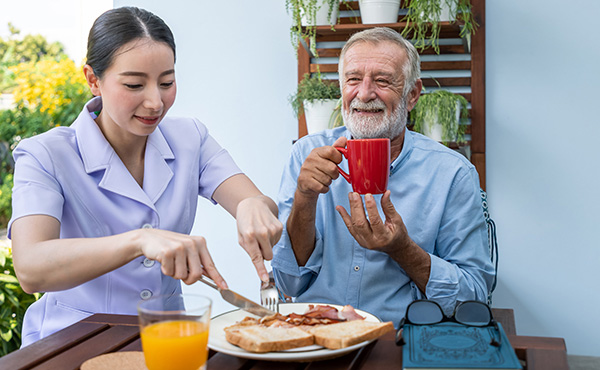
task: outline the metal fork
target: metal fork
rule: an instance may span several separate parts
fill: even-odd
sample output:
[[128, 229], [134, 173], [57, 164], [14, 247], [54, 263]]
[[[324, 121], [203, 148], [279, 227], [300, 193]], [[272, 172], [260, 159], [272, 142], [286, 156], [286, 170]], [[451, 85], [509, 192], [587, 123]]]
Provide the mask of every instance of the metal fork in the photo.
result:
[[268, 283], [262, 281], [260, 292], [261, 305], [275, 312], [279, 312], [279, 295], [277, 287], [275, 285], [274, 278], [272, 272], [270, 272], [269, 275], [270, 278]]

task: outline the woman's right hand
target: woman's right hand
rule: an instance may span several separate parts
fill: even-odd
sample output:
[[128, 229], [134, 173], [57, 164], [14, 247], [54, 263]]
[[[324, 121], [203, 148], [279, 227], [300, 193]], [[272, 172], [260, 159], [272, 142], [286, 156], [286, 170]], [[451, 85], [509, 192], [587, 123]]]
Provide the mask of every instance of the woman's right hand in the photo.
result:
[[137, 242], [142, 253], [146, 258], [157, 261], [161, 264], [161, 269], [164, 274], [180, 280], [189, 285], [198, 281], [201, 277], [204, 274], [211, 278], [220, 288], [226, 289], [227, 285], [223, 277], [219, 274], [207, 248], [205, 237], [187, 235], [159, 229], [140, 229], [136, 230]]

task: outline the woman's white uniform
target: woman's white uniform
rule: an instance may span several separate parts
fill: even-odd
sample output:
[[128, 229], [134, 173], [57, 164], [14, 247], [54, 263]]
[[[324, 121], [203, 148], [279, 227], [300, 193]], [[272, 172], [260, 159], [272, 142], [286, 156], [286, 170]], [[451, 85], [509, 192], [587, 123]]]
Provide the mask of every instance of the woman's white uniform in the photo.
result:
[[[198, 194], [210, 200], [215, 189], [226, 179], [241, 172], [229, 154], [211, 137], [203, 124], [192, 118], [165, 118], [148, 138], [146, 147], [143, 189], [139, 186], [103, 135], [92, 117], [92, 112], [101, 110], [101, 98], [97, 97], [89, 101], [71, 127], [58, 127], [37, 136], [23, 140], [14, 151], [15, 165], [13, 196], [13, 212], [9, 228], [14, 220], [27, 215], [50, 215], [61, 222], [60, 238], [104, 237], [140, 228], [157, 228], [187, 234], [191, 231], [196, 211]], [[181, 291], [180, 282], [160, 273], [160, 263], [141, 257], [113, 271], [69, 290], [47, 293], [27, 310], [22, 331], [22, 346], [28, 345], [94, 313], [136, 314], [136, 306], [140, 299], [145, 299], [157, 294]]]

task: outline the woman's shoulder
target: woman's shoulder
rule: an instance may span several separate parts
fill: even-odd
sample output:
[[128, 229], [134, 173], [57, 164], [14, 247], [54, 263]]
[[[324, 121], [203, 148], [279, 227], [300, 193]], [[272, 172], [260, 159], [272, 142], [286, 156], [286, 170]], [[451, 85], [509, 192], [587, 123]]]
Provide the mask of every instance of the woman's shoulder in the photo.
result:
[[21, 140], [15, 150], [17, 152], [21, 150], [36, 152], [42, 150], [52, 152], [70, 147], [76, 147], [76, 137], [75, 128], [64, 126], [58, 126], [40, 134]]

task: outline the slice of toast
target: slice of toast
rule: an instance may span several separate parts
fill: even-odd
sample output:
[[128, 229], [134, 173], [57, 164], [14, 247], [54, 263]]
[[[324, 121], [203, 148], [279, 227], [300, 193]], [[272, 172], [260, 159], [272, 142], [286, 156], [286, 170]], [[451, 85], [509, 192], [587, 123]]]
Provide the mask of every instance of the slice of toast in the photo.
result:
[[275, 351], [279, 351], [306, 346], [314, 344], [314, 336], [296, 327], [271, 327], [260, 325], [251, 325], [245, 326], [230, 327], [225, 329], [225, 333], [227, 341], [242, 348], [247, 351], [261, 353]]
[[330, 349], [338, 349], [348, 347], [366, 341], [374, 339], [394, 329], [392, 322], [372, 322], [360, 320], [351, 321], [319, 326], [307, 330], [314, 336], [314, 343]]

